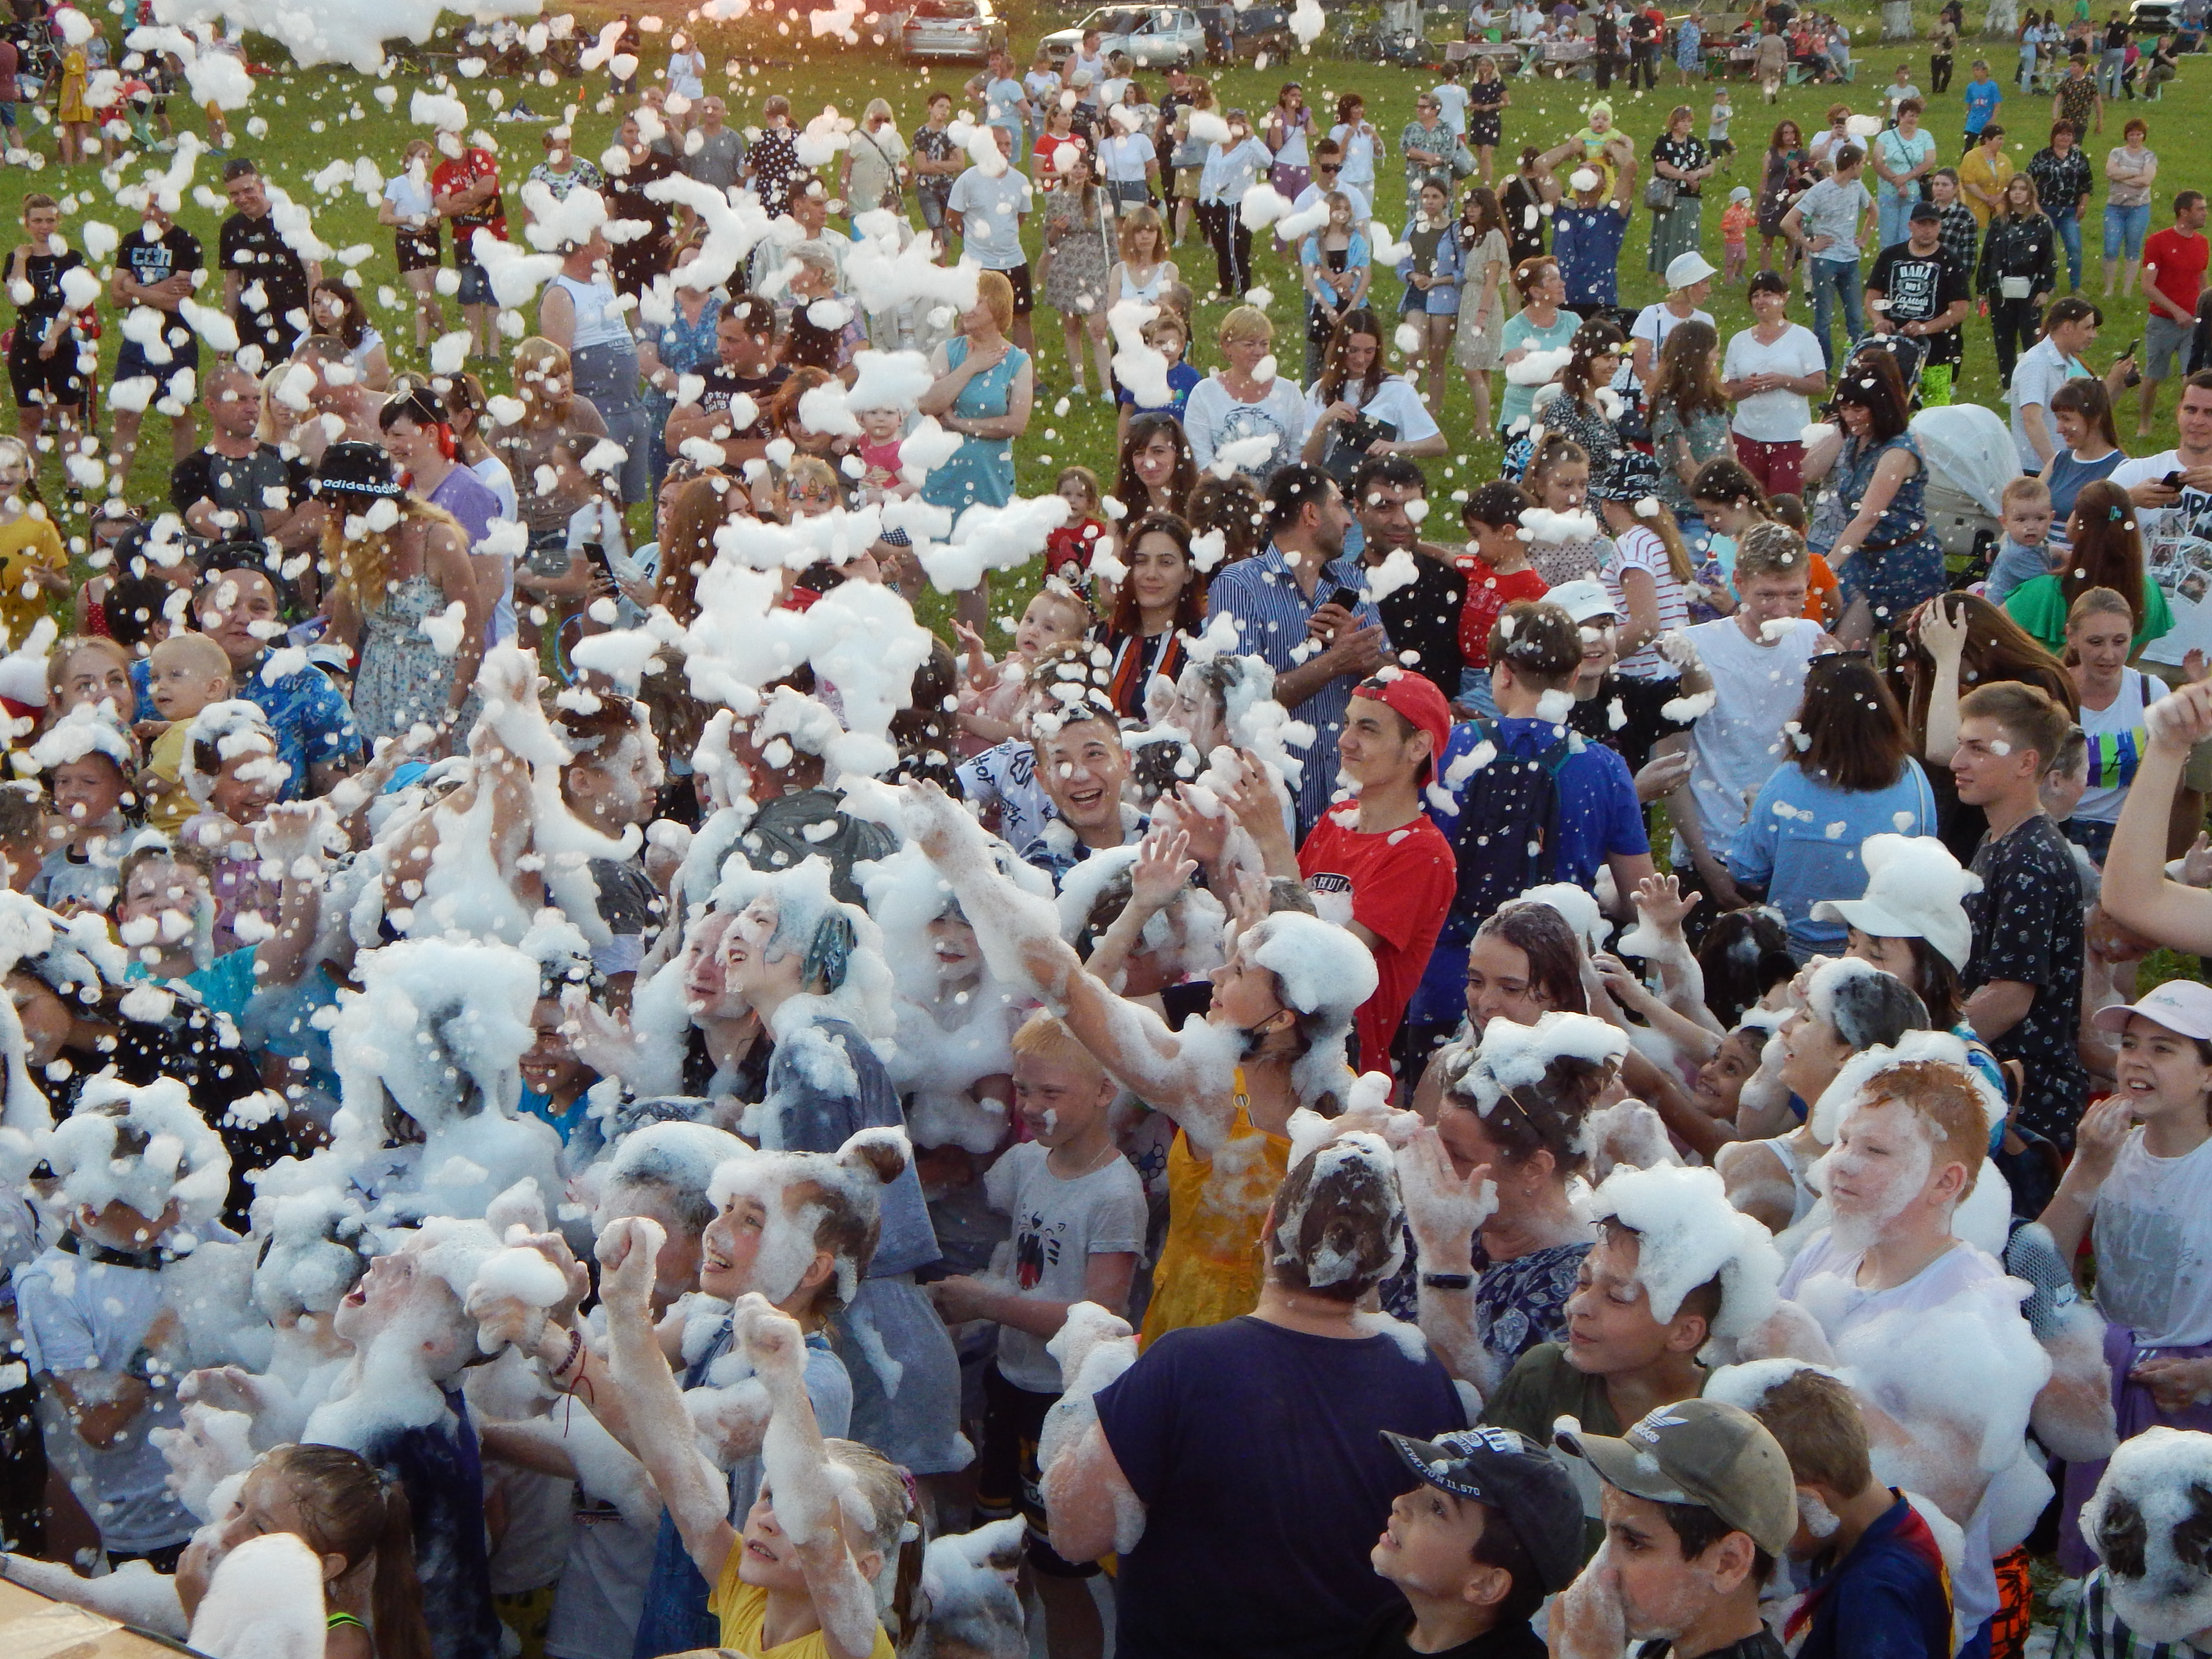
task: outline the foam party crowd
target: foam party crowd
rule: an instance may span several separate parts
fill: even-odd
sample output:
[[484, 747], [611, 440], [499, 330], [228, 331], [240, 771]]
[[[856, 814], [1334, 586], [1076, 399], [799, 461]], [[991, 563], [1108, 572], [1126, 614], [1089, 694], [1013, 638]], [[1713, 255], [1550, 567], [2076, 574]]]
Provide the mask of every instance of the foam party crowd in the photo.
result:
[[2183, 1659], [2212, 1653], [2212, 289], [2196, 166], [2205, 6], [1859, 12], [1583, 5], [1143, 7], [1059, 21], [971, 0], [443, 15], [434, 0], [15, 0], [0, 29], [0, 155], [21, 200], [6, 278], [15, 432], [0, 444], [0, 1626], [9, 1659], [83, 1654], [122, 1627], [218, 1659]]

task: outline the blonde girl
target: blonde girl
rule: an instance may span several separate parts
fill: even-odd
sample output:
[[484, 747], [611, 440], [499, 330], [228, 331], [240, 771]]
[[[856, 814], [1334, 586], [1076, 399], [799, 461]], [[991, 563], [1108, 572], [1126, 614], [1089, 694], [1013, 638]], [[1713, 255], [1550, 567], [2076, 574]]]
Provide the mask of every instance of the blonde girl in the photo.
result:
[[1107, 287], [1109, 306], [1127, 301], [1152, 305], [1161, 304], [1164, 291], [1181, 281], [1178, 264], [1168, 256], [1167, 236], [1158, 211], [1147, 204], [1123, 210], [1117, 226], [1117, 259], [1109, 273]]

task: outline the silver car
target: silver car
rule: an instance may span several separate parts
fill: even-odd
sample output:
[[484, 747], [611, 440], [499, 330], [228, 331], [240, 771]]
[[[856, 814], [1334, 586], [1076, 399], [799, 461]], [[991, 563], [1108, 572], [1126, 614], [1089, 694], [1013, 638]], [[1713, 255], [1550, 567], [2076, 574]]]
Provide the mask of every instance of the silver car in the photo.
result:
[[901, 22], [899, 39], [902, 55], [908, 59], [957, 58], [982, 60], [1007, 45], [1008, 33], [1006, 24], [997, 17], [990, 0], [915, 0]]
[[1123, 52], [1140, 68], [1154, 69], [1198, 63], [1206, 54], [1205, 31], [1194, 10], [1186, 6], [1111, 6], [1095, 10], [1076, 26], [1046, 35], [1041, 45], [1057, 58], [1076, 51], [1085, 32], [1095, 29], [1101, 34], [1100, 54]]

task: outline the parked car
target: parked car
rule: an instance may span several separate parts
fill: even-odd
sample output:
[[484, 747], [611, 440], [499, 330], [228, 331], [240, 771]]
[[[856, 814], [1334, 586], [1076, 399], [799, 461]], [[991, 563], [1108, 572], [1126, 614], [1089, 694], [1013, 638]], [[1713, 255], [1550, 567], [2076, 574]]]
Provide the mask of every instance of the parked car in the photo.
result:
[[1206, 52], [1206, 34], [1196, 11], [1186, 5], [1123, 6], [1103, 7], [1092, 12], [1074, 27], [1045, 35], [1041, 46], [1059, 58], [1077, 50], [1085, 32], [1095, 29], [1101, 34], [1101, 53], [1124, 52], [1140, 68], [1157, 69], [1197, 63]]
[[1218, 64], [1249, 58], [1264, 52], [1273, 60], [1279, 60], [1296, 50], [1296, 39], [1289, 25], [1289, 12], [1279, 6], [1255, 3], [1240, 8], [1232, 4], [1205, 4], [1196, 8], [1205, 31], [1209, 60]]
[[1008, 29], [994, 10], [992, 0], [915, 0], [901, 21], [898, 38], [902, 55], [907, 58], [968, 58], [981, 61], [1007, 45]]
[[2137, 33], [2160, 33], [2178, 27], [2181, 7], [2173, 0], [2132, 0], [2130, 20], [2131, 30]]

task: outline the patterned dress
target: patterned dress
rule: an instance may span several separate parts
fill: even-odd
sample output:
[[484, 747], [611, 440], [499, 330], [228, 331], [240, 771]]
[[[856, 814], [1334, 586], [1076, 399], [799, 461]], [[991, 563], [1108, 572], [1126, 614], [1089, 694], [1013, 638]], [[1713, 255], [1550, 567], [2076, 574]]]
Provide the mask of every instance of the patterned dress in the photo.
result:
[[1092, 210], [1085, 218], [1080, 193], [1056, 189], [1044, 197], [1048, 235], [1052, 227], [1066, 226], [1056, 241], [1050, 242], [1051, 258], [1044, 281], [1042, 298], [1046, 306], [1071, 316], [1086, 316], [1105, 309], [1108, 301], [1107, 279], [1110, 271], [1105, 213], [1106, 193], [1094, 187], [1089, 192]]
[[425, 619], [444, 611], [449, 600], [429, 575], [419, 574], [392, 584], [384, 604], [362, 617], [361, 660], [353, 695], [355, 722], [364, 742], [372, 746], [380, 736], [403, 736], [416, 721], [434, 725], [445, 719], [455, 659], [441, 654], [420, 626]]

